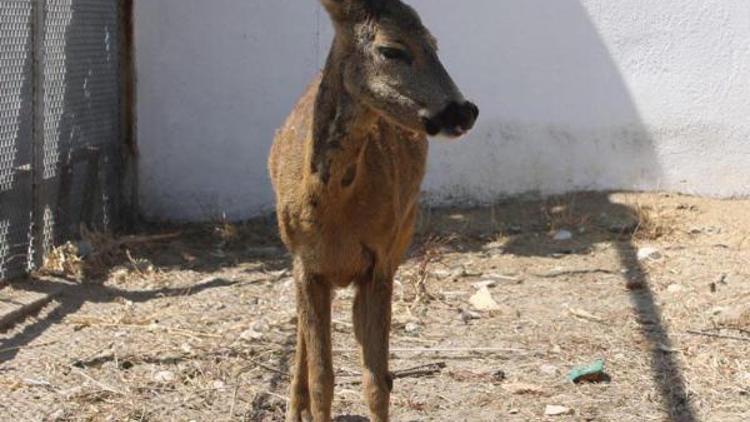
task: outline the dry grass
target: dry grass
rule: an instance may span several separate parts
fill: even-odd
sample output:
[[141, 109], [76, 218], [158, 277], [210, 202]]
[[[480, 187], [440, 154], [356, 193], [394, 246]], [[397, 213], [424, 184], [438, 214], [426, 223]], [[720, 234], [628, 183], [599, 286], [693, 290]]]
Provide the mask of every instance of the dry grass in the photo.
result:
[[174, 239], [180, 236], [180, 232], [163, 234], [116, 237], [111, 233], [91, 231], [81, 226], [79, 241], [66, 243], [53, 249], [47, 256], [42, 267], [38, 270], [38, 274], [55, 276], [78, 281], [100, 280], [111, 275], [123, 281], [132, 276], [147, 278], [155, 277], [158, 271], [146, 258], [133, 258], [131, 249], [146, 244], [154, 244]]
[[[582, 194], [534, 202], [501, 204], [492, 208], [465, 210], [433, 210], [429, 217], [430, 233], [422, 232], [410, 258], [399, 272], [394, 305], [391, 366], [400, 375], [392, 396], [393, 420], [543, 421], [545, 405], [562, 405], [574, 412], [553, 420], [650, 421], [678, 420], [737, 421], [750, 419], [750, 307], [748, 251], [737, 247], [750, 233], [750, 224], [743, 218], [748, 202], [723, 202], [676, 196], [622, 194], [607, 196]], [[91, 281], [89, 274], [103, 274], [98, 283], [87, 283], [22, 325], [2, 335], [3, 343], [34, 337], [31, 342], [0, 355], [0, 408], [9, 409], [19, 420], [227, 420], [276, 421], [283, 417], [295, 331], [293, 286], [271, 222], [220, 223], [182, 229], [179, 237], [158, 233], [122, 238], [88, 233], [83, 236], [94, 246], [86, 257], [68, 247], [50, 257], [50, 269]], [[356, 343], [351, 332], [351, 290], [342, 290], [334, 304], [334, 343], [337, 378], [335, 409], [337, 415], [367, 415], [358, 384], [360, 370]], [[568, 369], [604, 357], [611, 382], [574, 385], [564, 380]], [[468, 300], [475, 291], [474, 283], [495, 280], [490, 292], [500, 307], [487, 313], [471, 310]], [[663, 257], [634, 263], [623, 259], [644, 242], [659, 250]], [[644, 272], [648, 288], [630, 292], [625, 286], [629, 272]], [[554, 241], [549, 232], [564, 228], [575, 232], [570, 242]], [[612, 220], [617, 227], [638, 227], [630, 233], [612, 232]], [[48, 318], [59, 323], [43, 325]]]
[[666, 211], [657, 208], [651, 205], [645, 205], [640, 202], [636, 201], [631, 205], [633, 210], [637, 224], [633, 232], [633, 237], [640, 240], [657, 240], [672, 235], [677, 226], [673, 216]]
[[546, 201], [541, 211], [542, 215], [547, 227], [548, 231], [555, 232], [564, 229], [575, 231], [579, 231], [586, 228], [590, 225], [592, 218], [588, 211], [579, 207], [577, 203], [577, 196], [574, 194], [553, 198]]

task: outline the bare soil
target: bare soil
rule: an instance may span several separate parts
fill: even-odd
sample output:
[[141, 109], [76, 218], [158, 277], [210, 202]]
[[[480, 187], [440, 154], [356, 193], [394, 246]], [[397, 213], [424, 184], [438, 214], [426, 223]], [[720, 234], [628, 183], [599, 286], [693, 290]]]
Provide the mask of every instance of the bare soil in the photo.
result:
[[[540, 200], [517, 199], [478, 209], [425, 209], [416, 241], [396, 280], [390, 363], [397, 376], [392, 397], [392, 418], [396, 421], [534, 421], [538, 420], [645, 421], [750, 421], [750, 200], [707, 200], [670, 194], [580, 194]], [[147, 228], [136, 237], [113, 239], [88, 233], [87, 256], [80, 261], [60, 250], [46, 273], [13, 285], [14, 292], [62, 287], [62, 294], [38, 313], [0, 334], [0, 413], [2, 420], [283, 421], [296, 321], [289, 259], [277, 240], [272, 218], [235, 225], [221, 222], [209, 225]], [[336, 388], [335, 411], [338, 421], [365, 421], [367, 414], [360, 392], [358, 355], [350, 324], [351, 290], [340, 290], [334, 306]], [[605, 359], [605, 381], [575, 384], [565, 378], [571, 368]], [[491, 310], [475, 310], [469, 300], [478, 292], [477, 283], [484, 283], [495, 303]], [[548, 405], [563, 406], [561, 416], [544, 415]]]

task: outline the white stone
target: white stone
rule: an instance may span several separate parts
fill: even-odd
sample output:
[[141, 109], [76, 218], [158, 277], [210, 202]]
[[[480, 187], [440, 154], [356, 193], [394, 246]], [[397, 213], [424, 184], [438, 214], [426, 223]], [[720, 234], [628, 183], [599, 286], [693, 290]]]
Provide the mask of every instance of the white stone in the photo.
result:
[[161, 383], [169, 383], [174, 381], [176, 377], [176, 375], [171, 371], [166, 370], [162, 370], [155, 373], [154, 373], [153, 377], [154, 381]]
[[651, 247], [644, 247], [639, 249], [637, 253], [637, 257], [639, 261], [648, 260], [646, 259], [656, 260], [661, 259], [663, 255], [661, 253], [658, 249]]
[[568, 408], [563, 406], [557, 405], [547, 405], [545, 409], [545, 415], [548, 416], [557, 416], [566, 415], [571, 413], [571, 409]]
[[469, 299], [469, 303], [477, 310], [482, 311], [487, 311], [498, 310], [500, 305], [495, 301], [487, 287], [483, 287], [475, 294]]

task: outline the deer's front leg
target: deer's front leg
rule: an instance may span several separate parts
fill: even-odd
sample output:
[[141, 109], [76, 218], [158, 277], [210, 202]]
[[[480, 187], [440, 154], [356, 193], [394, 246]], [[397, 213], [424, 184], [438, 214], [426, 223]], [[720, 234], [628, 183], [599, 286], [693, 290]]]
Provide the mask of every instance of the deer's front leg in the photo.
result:
[[[290, 388], [290, 400], [287, 415], [287, 422], [305, 422], [309, 420], [310, 414], [310, 399], [308, 383], [308, 374], [307, 355], [305, 337], [305, 329], [298, 312], [297, 335], [297, 341], [294, 366], [292, 376], [292, 380]], [[298, 303], [298, 311], [301, 308]]]
[[363, 381], [364, 395], [370, 409], [372, 422], [388, 422], [389, 404], [390, 394], [393, 382], [388, 366], [389, 344], [389, 335], [391, 319], [392, 274], [380, 273], [376, 270], [373, 275], [362, 280], [358, 283], [353, 312], [353, 317], [356, 337], [362, 351]]
[[[312, 419], [316, 422], [330, 422], [334, 385], [331, 344], [331, 286], [323, 277], [307, 273], [302, 264], [295, 264], [295, 280], [297, 288], [298, 321], [300, 333], [298, 337], [298, 346], [305, 349], [298, 349], [298, 357], [302, 354], [306, 355], [306, 365], [298, 360], [296, 369], [298, 373], [292, 387], [292, 401], [289, 406], [297, 406], [297, 415], [301, 415], [300, 405], [305, 404], [304, 399], [305, 387], [297, 383], [306, 378], [307, 384], [306, 392], [309, 396], [309, 406]], [[299, 374], [306, 368], [306, 375]], [[298, 400], [295, 404], [295, 393]]]

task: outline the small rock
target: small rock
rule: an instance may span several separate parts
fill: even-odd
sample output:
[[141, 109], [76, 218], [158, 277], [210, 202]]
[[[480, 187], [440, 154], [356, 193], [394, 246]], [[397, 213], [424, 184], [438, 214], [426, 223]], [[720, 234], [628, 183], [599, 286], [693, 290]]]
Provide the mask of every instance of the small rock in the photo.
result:
[[482, 311], [487, 311], [498, 310], [500, 305], [495, 301], [487, 287], [483, 287], [469, 299], [469, 303], [477, 310]]
[[505, 380], [506, 378], [506, 373], [502, 370], [498, 370], [492, 374], [493, 381], [497, 382], [501, 382]]
[[572, 239], [573, 237], [573, 233], [567, 230], [560, 230], [555, 234], [554, 239], [554, 240], [559, 241], [567, 241]]
[[676, 293], [681, 291], [685, 289], [684, 288], [682, 285], [676, 283], [672, 283], [674, 284], [670, 284], [667, 288], [667, 291], [671, 293]]
[[467, 324], [472, 320], [476, 320], [481, 318], [481, 316], [479, 313], [469, 310], [461, 309], [460, 312], [460, 316], [464, 323]]
[[262, 333], [266, 332], [270, 330], [270, 325], [267, 319], [264, 318], [257, 321], [253, 324], [252, 329], [258, 332]]
[[263, 339], [264, 335], [263, 333], [255, 331], [255, 330], [251, 328], [242, 332], [239, 337], [244, 340], [249, 341], [258, 340]]
[[450, 271], [443, 269], [434, 269], [433, 271], [432, 269], [432, 273], [436, 278], [441, 279], [443, 279], [448, 277], [452, 274], [451, 271]]
[[723, 273], [725, 274], [721, 274], [716, 283], [719, 284], [727, 285], [727, 274]]
[[472, 284], [477, 290], [481, 290], [483, 288], [493, 288], [497, 286], [498, 282], [495, 280], [483, 280]]
[[173, 372], [166, 370], [156, 372], [153, 376], [153, 380], [156, 382], [161, 383], [170, 383], [174, 381], [176, 377], [176, 376]]
[[558, 371], [557, 367], [553, 365], [545, 364], [540, 367], [540, 371], [545, 374], [550, 375], [557, 375]]
[[637, 257], [639, 261], [648, 260], [646, 259], [655, 260], [660, 260], [663, 256], [659, 250], [655, 248], [651, 247], [645, 247], [639, 249], [637, 253]]
[[405, 325], [404, 329], [406, 333], [410, 333], [411, 334], [416, 333], [420, 331], [421, 327], [418, 323], [410, 322]]
[[226, 387], [225, 383], [223, 381], [219, 380], [215, 380], [212, 384], [212, 387], [216, 389], [222, 389]]
[[509, 235], [517, 235], [522, 233], [523, 229], [521, 225], [517, 224], [509, 224], [506, 228], [506, 233]]
[[666, 344], [660, 343], [657, 345], [657, 349], [662, 352], [667, 353], [676, 353], [680, 350], [667, 346]]
[[514, 415], [520, 413], [520, 410], [516, 408], [512, 408], [514, 409], [510, 409], [508, 413]]
[[572, 410], [566, 407], [558, 405], [547, 405], [545, 409], [545, 415], [548, 416], [558, 416], [567, 415], [572, 413]]

